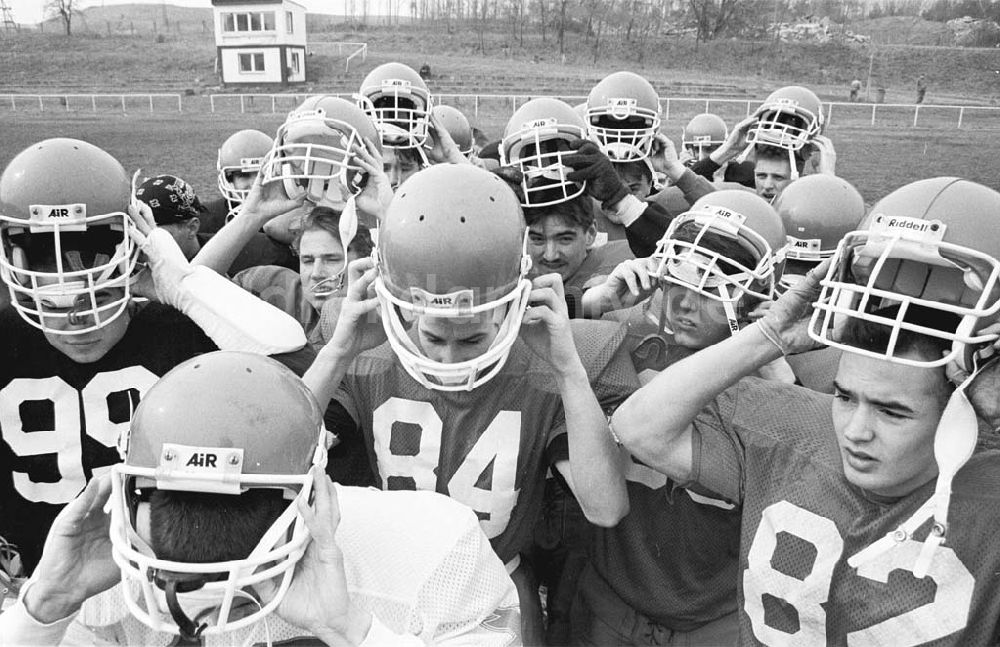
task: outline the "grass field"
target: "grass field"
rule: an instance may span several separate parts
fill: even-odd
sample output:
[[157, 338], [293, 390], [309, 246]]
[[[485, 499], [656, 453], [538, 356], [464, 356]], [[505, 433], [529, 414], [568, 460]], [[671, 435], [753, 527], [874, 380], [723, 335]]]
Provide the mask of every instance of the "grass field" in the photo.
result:
[[[215, 166], [218, 147], [230, 133], [243, 128], [255, 128], [273, 134], [283, 119], [283, 114], [177, 114], [129, 115], [57, 114], [0, 114], [0, 167], [4, 167], [11, 158], [30, 144], [51, 137], [72, 137], [89, 141], [109, 151], [130, 171], [141, 167], [145, 175], [173, 173], [189, 181], [201, 197], [209, 199], [217, 195]], [[1000, 131], [897, 129], [876, 129], [833, 125], [827, 133], [835, 142], [838, 156], [837, 173], [854, 184], [870, 203], [898, 186], [917, 179], [941, 175], [959, 176], [1000, 189], [1000, 171], [995, 152], [1000, 149]], [[491, 137], [498, 137], [510, 111], [492, 113], [481, 111], [477, 124]], [[679, 140], [683, 120], [671, 120], [665, 127], [666, 134]]]

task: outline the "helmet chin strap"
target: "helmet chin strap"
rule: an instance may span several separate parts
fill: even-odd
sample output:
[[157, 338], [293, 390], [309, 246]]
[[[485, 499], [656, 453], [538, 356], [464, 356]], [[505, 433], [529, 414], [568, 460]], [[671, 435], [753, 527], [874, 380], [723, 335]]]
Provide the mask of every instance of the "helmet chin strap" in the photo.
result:
[[150, 574], [151, 579], [164, 590], [166, 601], [171, 617], [177, 625], [180, 633], [180, 640], [175, 644], [180, 645], [202, 645], [201, 635], [208, 625], [203, 622], [198, 624], [189, 617], [178, 602], [177, 594], [191, 592], [199, 589], [209, 580], [202, 574], [186, 574], [152, 570]]

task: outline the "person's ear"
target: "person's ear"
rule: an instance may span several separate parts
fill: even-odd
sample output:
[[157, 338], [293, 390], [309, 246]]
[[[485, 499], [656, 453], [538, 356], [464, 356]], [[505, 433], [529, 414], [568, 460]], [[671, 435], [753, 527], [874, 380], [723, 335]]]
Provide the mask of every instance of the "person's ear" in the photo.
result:
[[200, 219], [197, 217], [192, 217], [187, 221], [187, 225], [191, 237], [196, 236], [200, 229]]
[[587, 248], [592, 247], [596, 239], [597, 234], [597, 230], [596, 223], [592, 223], [586, 228], [585, 235], [586, 244]]

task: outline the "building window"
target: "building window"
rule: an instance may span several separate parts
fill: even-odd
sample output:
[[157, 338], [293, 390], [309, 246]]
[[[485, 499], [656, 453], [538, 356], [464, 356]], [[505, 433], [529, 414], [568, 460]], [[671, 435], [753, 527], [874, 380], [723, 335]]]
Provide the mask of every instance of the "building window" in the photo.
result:
[[285, 15], [286, 17], [286, 28], [288, 34], [294, 34], [294, 16], [292, 12], [286, 11]]
[[241, 73], [260, 73], [265, 71], [264, 66], [264, 55], [261, 51], [257, 53], [239, 53], [239, 67]]
[[223, 14], [223, 30], [230, 33], [237, 32], [260, 32], [275, 31], [275, 12], [246, 12], [244, 13], [227, 13]]
[[294, 52], [290, 52], [291, 64], [291, 70], [294, 75], [299, 75], [301, 68], [300, 53], [296, 51]]

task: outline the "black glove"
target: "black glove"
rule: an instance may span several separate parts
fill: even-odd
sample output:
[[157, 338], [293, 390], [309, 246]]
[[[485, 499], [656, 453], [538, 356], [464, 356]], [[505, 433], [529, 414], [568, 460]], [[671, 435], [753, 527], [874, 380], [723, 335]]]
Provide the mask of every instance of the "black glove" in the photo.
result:
[[578, 140], [569, 144], [570, 148], [577, 152], [564, 158], [564, 162], [575, 170], [565, 175], [570, 181], [587, 183], [587, 192], [592, 198], [599, 200], [606, 209], [619, 202], [629, 194], [629, 188], [618, 175], [612, 162], [600, 149], [596, 143], [586, 140]]

